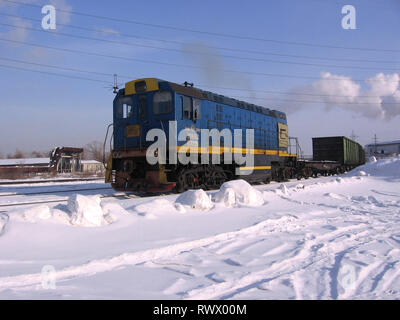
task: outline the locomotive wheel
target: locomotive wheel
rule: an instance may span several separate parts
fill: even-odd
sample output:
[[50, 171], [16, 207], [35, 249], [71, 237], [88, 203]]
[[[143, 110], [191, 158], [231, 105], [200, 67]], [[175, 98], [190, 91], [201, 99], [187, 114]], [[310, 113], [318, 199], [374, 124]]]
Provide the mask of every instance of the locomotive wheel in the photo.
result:
[[198, 175], [193, 172], [185, 172], [185, 170], [183, 170], [179, 175], [176, 189], [177, 189], [178, 192], [182, 192], [186, 191], [190, 189], [198, 189], [199, 187], [199, 180]]
[[208, 190], [215, 189], [219, 188], [226, 180], [227, 182], [227, 176], [221, 167], [212, 167], [206, 167], [206, 187]]
[[176, 189], [178, 193], [184, 192], [184, 191], [188, 190], [188, 188], [185, 182], [185, 178], [183, 174], [180, 174], [177, 180], [178, 180], [177, 182]]
[[176, 191], [179, 193], [186, 191], [190, 189], [197, 189], [202, 188], [207, 190], [219, 188], [228, 178], [226, 174], [222, 168], [213, 166], [207, 166], [203, 167], [200, 167], [188, 169], [181, 169], [177, 176], [177, 180]]

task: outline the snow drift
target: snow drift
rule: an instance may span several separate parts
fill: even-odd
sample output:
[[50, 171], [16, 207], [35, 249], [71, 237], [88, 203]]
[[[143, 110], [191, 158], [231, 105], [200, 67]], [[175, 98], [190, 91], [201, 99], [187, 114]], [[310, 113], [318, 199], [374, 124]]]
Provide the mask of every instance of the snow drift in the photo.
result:
[[214, 195], [213, 200], [217, 203], [223, 204], [227, 207], [240, 206], [260, 206], [264, 204], [263, 196], [261, 192], [257, 190], [244, 180], [243, 179], [226, 182], [223, 184], [218, 192]]
[[73, 225], [84, 226], [88, 227], [103, 226], [113, 222], [112, 218], [109, 214], [105, 214], [102, 209], [101, 205], [101, 200], [99, 196], [85, 196], [78, 194], [71, 196], [68, 200], [68, 208], [70, 212], [70, 223]]
[[176, 204], [180, 204], [184, 206], [188, 206], [194, 209], [204, 210], [208, 210], [212, 208], [214, 206], [211, 200], [211, 199], [204, 190], [200, 189], [198, 190], [189, 190], [183, 193], [177, 198], [175, 202]]
[[365, 176], [365, 175], [385, 177], [400, 178], [400, 156], [393, 157], [387, 158], [377, 160], [374, 156], [365, 164], [350, 172], [349, 175], [352, 176], [356, 175], [361, 176]]
[[32, 223], [34, 223], [39, 220], [46, 220], [52, 218], [52, 213], [48, 205], [39, 205], [34, 207], [27, 209], [20, 213], [16, 215], [20, 220]]

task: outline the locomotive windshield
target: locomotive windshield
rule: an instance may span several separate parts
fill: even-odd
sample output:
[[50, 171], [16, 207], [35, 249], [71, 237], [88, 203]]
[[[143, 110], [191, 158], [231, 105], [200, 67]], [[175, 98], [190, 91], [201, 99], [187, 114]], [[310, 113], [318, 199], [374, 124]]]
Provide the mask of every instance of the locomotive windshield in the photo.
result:
[[133, 105], [132, 98], [128, 97], [121, 97], [121, 98], [115, 101], [115, 117], [118, 119], [123, 119], [130, 118], [133, 114], [134, 108], [133, 110]]
[[163, 114], [167, 114], [171, 112], [172, 110], [172, 96], [171, 92], [167, 91], [161, 91], [155, 93], [153, 99], [153, 113], [156, 115]]

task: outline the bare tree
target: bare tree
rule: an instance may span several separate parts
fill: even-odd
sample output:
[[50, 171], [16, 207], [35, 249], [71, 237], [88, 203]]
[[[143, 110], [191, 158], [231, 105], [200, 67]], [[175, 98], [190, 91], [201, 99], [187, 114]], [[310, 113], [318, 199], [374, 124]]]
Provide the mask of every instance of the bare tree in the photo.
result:
[[101, 142], [97, 141], [92, 141], [92, 142], [86, 145], [84, 149], [84, 153], [82, 157], [85, 159], [96, 160], [102, 162], [103, 160], [103, 145]]
[[31, 152], [30, 156], [34, 158], [37, 158], [48, 157], [48, 153], [46, 152], [42, 152], [34, 151], [32, 152]]
[[4, 159], [4, 157], [2, 153], [0, 151], [0, 159]]
[[7, 157], [9, 159], [19, 159], [24, 158], [24, 154], [21, 150], [17, 149], [16, 150], [14, 154], [8, 154]]

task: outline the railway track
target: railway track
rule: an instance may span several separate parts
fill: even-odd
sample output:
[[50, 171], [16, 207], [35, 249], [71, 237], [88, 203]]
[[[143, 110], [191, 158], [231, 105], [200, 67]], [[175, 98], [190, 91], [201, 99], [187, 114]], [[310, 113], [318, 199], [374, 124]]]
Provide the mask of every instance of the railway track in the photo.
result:
[[36, 195], [46, 194], [61, 193], [67, 193], [83, 191], [87, 191], [106, 190], [112, 190], [112, 188], [110, 187], [102, 187], [100, 188], [86, 188], [78, 189], [62, 190], [58, 190], [46, 191], [38, 192], [18, 193], [10, 193], [0, 194], [0, 197], [8, 197], [17, 196]]
[[63, 179], [43, 180], [33, 180], [25, 181], [21, 180], [17, 181], [10, 181], [0, 182], [0, 186], [3, 185], [12, 185], [31, 184], [48, 183], [67, 182], [71, 182], [90, 181], [104, 181], [104, 178], [70, 178], [68, 179]]
[[[66, 194], [73, 193], [78, 193], [88, 191], [97, 191], [114, 190], [109, 186], [105, 187], [89, 188], [59, 190], [50, 190], [29, 192], [19, 193], [21, 192], [12, 193], [8, 193], [0, 194], [0, 198], [5, 198], [10, 197], [10, 198], [18, 196], [32, 196], [49, 195], [49, 194], [62, 196]], [[63, 199], [53, 199], [33, 201], [16, 202], [10, 203], [6, 203], [0, 204], [0, 208], [6, 208], [20, 206], [36, 205], [43, 204], [56, 203], [60, 203], [67, 202], [68, 198], [64, 197]], [[115, 194], [107, 195], [108, 194], [99, 196], [102, 198], [113, 197], [126, 197], [126, 195], [120, 194]], [[85, 179], [81, 181], [99, 180], [97, 179]], [[0, 210], [0, 213], [5, 213], [9, 211]], [[69, 181], [72, 179], [66, 179]], [[76, 181], [77, 179], [71, 180]]]
[[[11, 207], [20, 206], [35, 205], [42, 204], [55, 203], [59, 203], [68, 202], [68, 198], [64, 199], [50, 200], [37, 201], [27, 202], [9, 203], [5, 204], [0, 204], [0, 208]], [[127, 199], [139, 197], [137, 195], [117, 194], [113, 194], [111, 195], [103, 195], [99, 197], [102, 198], [116, 198]], [[4, 213], [8, 211], [0, 211], [0, 213]]]
[[[28, 193], [8, 194], [0, 194], [0, 197], [12, 196], [37, 195], [45, 194], [64, 193], [72, 193], [81, 191], [104, 190], [113, 190], [109, 187], [105, 187], [103, 188], [88, 188], [69, 190], [60, 190], [37, 192]], [[61, 203], [68, 202], [68, 198], [63, 199], [58, 199], [38, 201], [26, 202], [9, 203], [5, 204], [0, 204], [0, 209], [8, 207], [22, 206], [35, 205], [53, 203]], [[120, 194], [102, 195], [101, 194], [100, 198], [115, 198], [123, 200], [142, 197], [151, 197], [156, 195], [154, 194], [142, 193], [138, 194], [134, 193], [118, 193]], [[157, 194], [157, 196], [164, 196], [172, 193], [164, 193], [162, 194]], [[286, 182], [292, 182], [297, 181], [297, 179], [290, 179]], [[0, 210], [0, 213], [5, 213], [9, 211]], [[272, 184], [279, 183], [273, 181], [270, 183]], [[209, 190], [210, 191], [215, 191], [219, 189]]]

